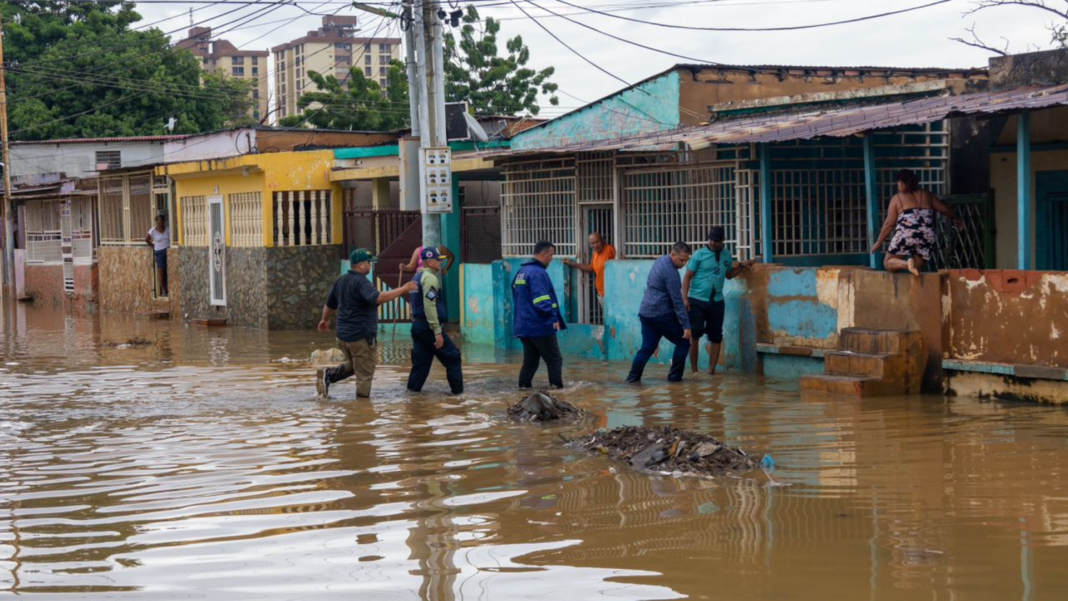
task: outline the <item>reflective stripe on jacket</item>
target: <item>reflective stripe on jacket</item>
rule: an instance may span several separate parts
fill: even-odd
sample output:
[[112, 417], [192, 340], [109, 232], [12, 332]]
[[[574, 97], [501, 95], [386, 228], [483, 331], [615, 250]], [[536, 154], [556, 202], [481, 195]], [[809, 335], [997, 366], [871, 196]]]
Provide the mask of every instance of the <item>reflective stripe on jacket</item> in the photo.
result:
[[514, 318], [513, 329], [514, 336], [518, 338], [536, 338], [555, 334], [554, 324], [559, 323], [561, 330], [566, 329], [553, 286], [545, 267], [538, 260], [531, 260], [522, 265], [513, 280], [513, 314]]

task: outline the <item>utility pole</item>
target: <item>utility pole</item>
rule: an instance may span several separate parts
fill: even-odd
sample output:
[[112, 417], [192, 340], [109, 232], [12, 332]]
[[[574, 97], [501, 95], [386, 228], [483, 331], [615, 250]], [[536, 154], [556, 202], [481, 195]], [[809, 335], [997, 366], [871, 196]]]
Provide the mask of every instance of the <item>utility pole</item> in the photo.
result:
[[11, 166], [11, 160], [9, 148], [9, 132], [6, 89], [3, 50], [3, 27], [2, 16], [0, 16], [0, 127], [2, 127], [2, 157], [4, 177], [4, 186], [2, 210], [4, 237], [3, 266], [3, 283], [10, 294], [14, 295], [14, 238], [13, 231], [14, 223], [11, 198], [12, 191], [10, 174]]
[[[441, 26], [435, 13], [434, 3], [427, 0], [420, 0], [420, 32], [417, 32], [417, 42], [419, 53], [420, 89], [420, 115], [422, 135], [420, 139], [421, 160], [426, 161], [426, 148], [441, 148], [447, 146], [445, 131], [444, 106], [444, 82], [442, 61], [444, 40]], [[423, 189], [422, 218], [423, 246], [439, 246], [441, 242], [441, 215], [428, 211], [425, 188], [427, 184], [425, 180], [419, 183]]]

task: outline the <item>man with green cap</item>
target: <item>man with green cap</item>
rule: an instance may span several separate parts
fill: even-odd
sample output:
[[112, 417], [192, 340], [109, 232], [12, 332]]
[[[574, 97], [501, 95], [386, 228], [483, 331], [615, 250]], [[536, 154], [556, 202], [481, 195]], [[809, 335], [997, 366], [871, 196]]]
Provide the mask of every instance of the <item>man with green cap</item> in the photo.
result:
[[318, 328], [319, 332], [329, 332], [331, 315], [337, 311], [337, 344], [345, 356], [345, 362], [333, 368], [320, 368], [317, 373], [316, 386], [321, 397], [327, 397], [330, 385], [356, 375], [357, 398], [369, 398], [377, 360], [377, 332], [378, 306], [417, 290], [417, 284], [410, 282], [396, 289], [380, 293], [367, 277], [376, 259], [368, 250], [361, 248], [350, 253], [350, 271], [336, 281], [327, 299]]

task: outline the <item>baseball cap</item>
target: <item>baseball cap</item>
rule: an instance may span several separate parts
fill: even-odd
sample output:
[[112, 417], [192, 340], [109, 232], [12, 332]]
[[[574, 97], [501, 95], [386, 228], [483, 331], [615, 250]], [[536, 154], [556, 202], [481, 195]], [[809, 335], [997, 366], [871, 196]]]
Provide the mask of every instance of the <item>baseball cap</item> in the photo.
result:
[[368, 261], [373, 263], [377, 261], [377, 258], [373, 256], [371, 252], [363, 248], [358, 248], [350, 253], [349, 259], [352, 266], [354, 266], [362, 262]]
[[436, 247], [427, 247], [422, 250], [421, 255], [423, 260], [440, 260], [440, 256], [439, 252]]
[[723, 242], [725, 239], [725, 233], [724, 228], [719, 226], [715, 226], [709, 231], [708, 236], [708, 240], [711, 242]]

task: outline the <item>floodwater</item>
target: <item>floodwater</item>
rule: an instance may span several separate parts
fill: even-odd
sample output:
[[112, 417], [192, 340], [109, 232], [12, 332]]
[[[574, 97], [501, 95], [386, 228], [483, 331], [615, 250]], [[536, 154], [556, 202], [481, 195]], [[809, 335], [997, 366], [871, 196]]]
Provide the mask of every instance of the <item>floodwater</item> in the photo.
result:
[[[840, 599], [1031, 600], [1068, 598], [1068, 410], [935, 396], [857, 401], [799, 395], [796, 383], [733, 375], [669, 385], [659, 380], [666, 368], [652, 366], [641, 389], [622, 385], [626, 364], [568, 363], [563, 397], [595, 413], [593, 426], [547, 427], [508, 424], [501, 419], [508, 401], [515, 401], [516, 358], [495, 356], [491, 349], [465, 347], [466, 395], [447, 398], [443, 373], [436, 367], [424, 395], [404, 393], [406, 346], [386, 335], [372, 402], [354, 400], [354, 385], [336, 385], [330, 400], [316, 400], [308, 354], [332, 340], [315, 332], [269, 333], [237, 329], [213, 330], [113, 315], [75, 316], [54, 309], [6, 306], [0, 326], [0, 592], [76, 599], [642, 599], [807, 600]], [[560, 441], [589, 427], [665, 423], [701, 431], [776, 460], [775, 470], [713, 481], [636, 474], [602, 456], [569, 450]]]

